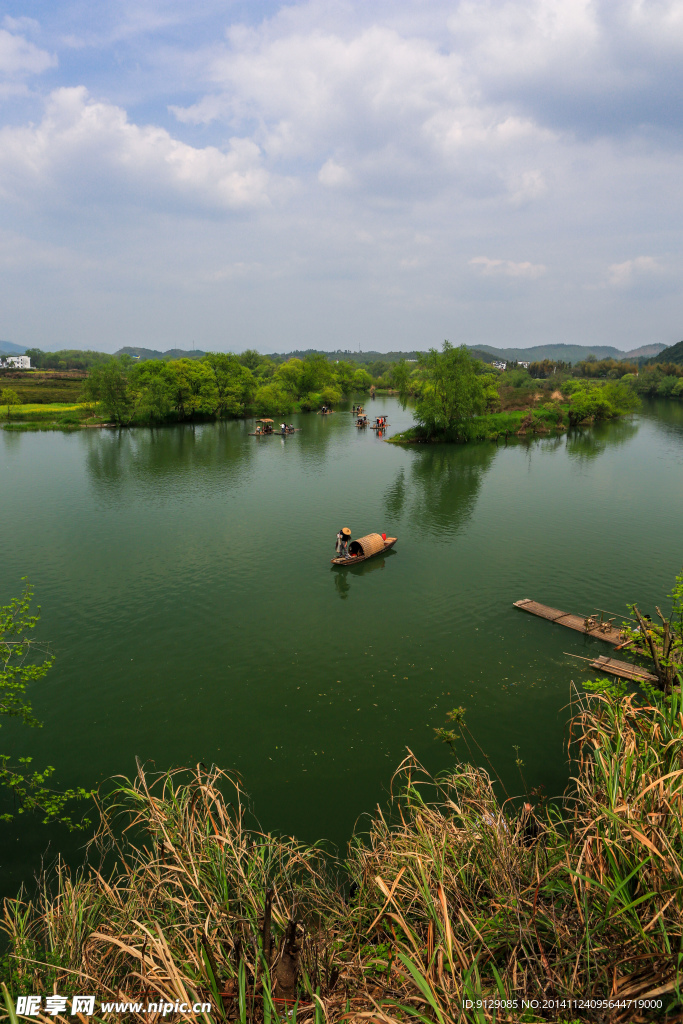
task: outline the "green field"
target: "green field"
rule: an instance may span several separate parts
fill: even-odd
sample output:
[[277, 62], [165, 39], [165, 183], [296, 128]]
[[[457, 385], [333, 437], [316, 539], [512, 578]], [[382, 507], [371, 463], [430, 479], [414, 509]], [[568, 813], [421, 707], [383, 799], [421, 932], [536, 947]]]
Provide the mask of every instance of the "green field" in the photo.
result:
[[92, 425], [102, 422], [102, 417], [93, 413], [93, 409], [83, 404], [78, 404], [73, 403], [28, 403], [10, 407], [0, 404], [0, 426], [7, 430], [24, 431], [28, 430], [77, 429], [85, 425], [86, 421]]
[[47, 404], [62, 403], [75, 403], [79, 401], [84, 380], [83, 377], [64, 378], [47, 373], [41, 374], [34, 371], [29, 371], [21, 374], [0, 374], [0, 391], [6, 388], [13, 390], [18, 394], [23, 403]]

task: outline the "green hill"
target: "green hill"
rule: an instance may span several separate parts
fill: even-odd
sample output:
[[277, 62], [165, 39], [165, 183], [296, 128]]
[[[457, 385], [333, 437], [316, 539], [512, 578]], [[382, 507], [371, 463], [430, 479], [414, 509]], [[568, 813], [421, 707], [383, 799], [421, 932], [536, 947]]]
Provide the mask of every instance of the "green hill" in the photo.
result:
[[[611, 358], [618, 360], [629, 358], [634, 358], [639, 355], [656, 355], [664, 346], [657, 345], [647, 346], [627, 352], [618, 349], [612, 346], [598, 345], [587, 346], [562, 344], [550, 344], [525, 348], [496, 348], [483, 344], [475, 347], [479, 350], [489, 353], [490, 357], [506, 360], [540, 361], [544, 359], [552, 359], [574, 363], [587, 359], [590, 354], [595, 355], [597, 359]], [[475, 346], [468, 346], [472, 351]], [[647, 353], [642, 349], [647, 348]]]
[[140, 347], [134, 347], [126, 346], [116, 351], [113, 355], [118, 356], [126, 354], [141, 361], [152, 360], [162, 360], [166, 361], [184, 358], [199, 358], [206, 354], [203, 350], [191, 350], [171, 349], [164, 352]]
[[655, 357], [648, 360], [648, 363], [671, 363], [683, 365], [683, 340], [678, 343], [664, 349]]

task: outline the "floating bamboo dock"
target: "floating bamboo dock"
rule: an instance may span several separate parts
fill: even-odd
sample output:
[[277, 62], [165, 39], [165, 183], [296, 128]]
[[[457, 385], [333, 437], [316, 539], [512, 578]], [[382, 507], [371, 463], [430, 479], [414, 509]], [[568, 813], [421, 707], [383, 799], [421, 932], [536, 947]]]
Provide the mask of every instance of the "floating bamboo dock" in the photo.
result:
[[600, 656], [591, 662], [591, 667], [623, 679], [636, 682], [641, 682], [645, 681], [654, 683], [658, 683], [658, 677], [643, 669], [630, 663], [620, 661], [603, 656]]
[[594, 659], [584, 658], [571, 652], [563, 652], [568, 656], [589, 662], [590, 667], [626, 680], [637, 682], [646, 682], [658, 683], [658, 678], [644, 669], [630, 663], [620, 661], [603, 656], [598, 657]]
[[559, 610], [528, 599], [524, 599], [513, 603], [516, 607], [547, 620], [609, 643], [616, 647], [623, 642], [624, 636], [620, 629], [614, 627], [609, 620], [605, 621], [598, 621], [592, 616], [581, 616]]
[[[612, 625], [610, 620], [598, 622], [593, 615], [584, 617], [559, 610], [528, 599], [514, 602], [514, 606], [542, 618], [611, 644], [615, 647], [624, 646], [624, 633]], [[589, 662], [591, 668], [629, 681], [658, 683], [658, 678], [646, 670], [630, 663], [603, 656], [592, 659], [581, 659]], [[581, 657], [571, 653], [571, 657]]]

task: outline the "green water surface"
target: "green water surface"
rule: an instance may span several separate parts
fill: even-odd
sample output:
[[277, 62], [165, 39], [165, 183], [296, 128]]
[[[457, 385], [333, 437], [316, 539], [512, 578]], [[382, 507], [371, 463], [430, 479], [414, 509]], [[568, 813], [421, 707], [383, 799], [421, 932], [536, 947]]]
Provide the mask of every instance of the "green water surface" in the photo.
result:
[[[286, 439], [249, 437], [253, 424], [240, 422], [121, 431], [86, 430], [70, 434], [0, 432], [0, 602], [18, 594], [21, 576], [29, 576], [43, 609], [40, 630], [58, 656], [55, 667], [33, 694], [41, 731], [3, 721], [0, 749], [58, 766], [59, 784], [92, 786], [117, 773], [134, 773], [136, 756], [159, 767], [216, 763], [240, 772], [263, 827], [344, 844], [359, 816], [385, 801], [391, 775], [409, 748], [432, 772], [447, 767], [452, 756], [432, 733], [451, 706], [466, 706], [468, 724], [513, 793], [523, 788], [513, 761], [517, 744], [528, 787], [543, 784], [551, 795], [562, 792], [568, 775], [563, 747], [571, 680], [586, 678], [583, 663], [562, 652], [595, 656], [609, 648], [512, 608], [513, 601], [528, 597], [574, 612], [621, 611], [634, 599], [653, 614], [683, 563], [683, 404], [651, 404], [637, 416], [574, 435], [503, 445], [395, 447], [355, 428], [350, 413], [298, 416], [301, 432]], [[60, 848], [76, 858], [82, 840], [28, 818], [0, 830], [3, 890], [11, 893]], [[335, 533], [348, 524], [355, 536], [379, 530], [399, 538], [394, 552], [347, 571], [331, 567]], [[369, 411], [388, 414], [392, 433], [409, 426], [412, 415], [392, 399], [376, 400]]]

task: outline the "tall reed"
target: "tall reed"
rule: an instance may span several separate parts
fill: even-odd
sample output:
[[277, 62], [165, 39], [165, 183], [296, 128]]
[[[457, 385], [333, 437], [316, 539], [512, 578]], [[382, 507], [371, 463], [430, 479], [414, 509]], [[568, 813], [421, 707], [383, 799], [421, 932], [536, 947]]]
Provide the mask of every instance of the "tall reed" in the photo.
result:
[[[368, 834], [353, 837], [344, 862], [330, 860], [320, 848], [263, 833], [248, 825], [239, 782], [218, 769], [168, 773], [152, 781], [141, 766], [133, 783], [122, 779], [101, 806], [101, 823], [84, 870], [74, 878], [61, 863], [31, 901], [23, 896], [5, 903], [4, 928], [10, 942], [6, 966], [10, 991], [70, 994], [91, 989], [102, 999], [211, 1002], [206, 1021], [413, 1021], [460, 1022], [549, 1019], [623, 1022], [651, 1020], [653, 1011], [638, 1003], [660, 999], [671, 1020], [681, 1019], [681, 953], [683, 938], [683, 719], [679, 698], [644, 705], [631, 696], [616, 698], [605, 693], [578, 698], [568, 737], [574, 777], [563, 804], [537, 807], [500, 800], [486, 771], [463, 763], [435, 781], [409, 755], [394, 777], [392, 806], [374, 816]], [[572, 1000], [622, 1000], [622, 1006], [572, 1006], [546, 1013], [522, 1008], [522, 1000]], [[154, 1014], [132, 1015], [127, 1019], [153, 1021]]]

